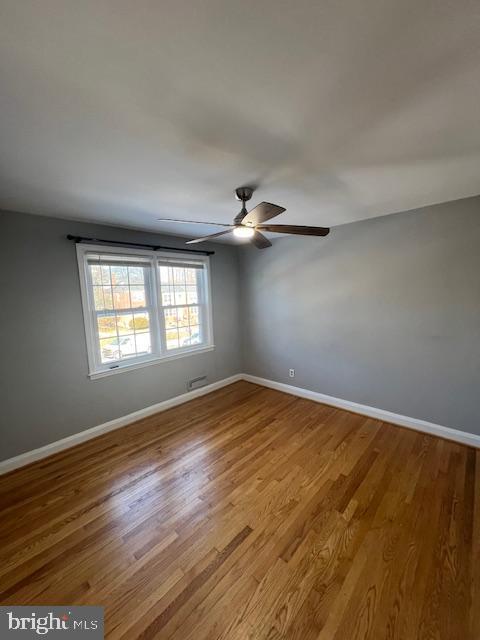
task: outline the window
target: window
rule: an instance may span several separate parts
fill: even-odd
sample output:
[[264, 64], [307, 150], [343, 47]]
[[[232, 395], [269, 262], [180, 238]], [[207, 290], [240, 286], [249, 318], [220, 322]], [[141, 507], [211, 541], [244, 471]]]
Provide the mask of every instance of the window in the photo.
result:
[[161, 359], [176, 357], [197, 351], [213, 348], [212, 341], [208, 258], [202, 256], [188, 257], [183, 254], [176, 255], [150, 251], [117, 250], [77, 244], [90, 373], [91, 377], [98, 377], [121, 370], [153, 363]]
[[168, 351], [179, 348], [201, 344], [204, 340], [203, 330], [206, 324], [205, 320], [206, 310], [205, 306], [202, 302], [202, 296], [203, 264], [174, 262], [164, 259], [159, 261], [161, 292], [161, 305], [163, 309], [163, 317], [166, 346]]

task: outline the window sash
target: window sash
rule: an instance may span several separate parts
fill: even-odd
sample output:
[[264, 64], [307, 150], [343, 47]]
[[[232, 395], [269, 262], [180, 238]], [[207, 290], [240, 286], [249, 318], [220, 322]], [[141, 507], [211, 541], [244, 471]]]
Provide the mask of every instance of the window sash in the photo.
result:
[[[153, 311], [148, 307], [135, 308], [124, 310], [116, 310], [102, 311], [93, 310], [94, 320], [94, 325], [96, 332], [96, 342], [98, 363], [103, 366], [111, 367], [123, 362], [131, 361], [132, 359], [145, 358], [149, 358], [154, 355], [155, 343], [155, 335], [152, 329], [153, 322], [152, 317]], [[150, 353], [124, 355], [117, 359], [110, 362], [103, 362], [102, 357], [102, 341], [109, 339], [113, 341], [117, 341], [120, 347], [120, 340], [125, 337], [134, 336], [135, 340], [135, 350], [137, 345], [136, 335], [149, 335], [150, 343]], [[149, 315], [149, 327], [144, 330], [136, 330], [135, 325], [128, 332], [120, 333], [116, 321], [116, 334], [108, 336], [101, 336], [98, 327], [98, 318], [115, 318], [122, 315], [131, 315], [135, 324], [135, 315], [143, 314]]]
[[[209, 261], [208, 257], [196, 259], [190, 257], [163, 255], [158, 252], [131, 249], [111, 250], [106, 248], [99, 251], [97, 246], [77, 245], [81, 282], [90, 369], [90, 374], [104, 373], [151, 361], [159, 360], [213, 347], [211, 324], [211, 311]], [[122, 266], [143, 268], [146, 306], [117, 309], [95, 309], [94, 286], [101, 286], [92, 282], [91, 271], [89, 267], [94, 265], [118, 267]], [[151, 353], [142, 355], [131, 355], [106, 363], [102, 363], [100, 336], [98, 329], [98, 318], [149, 313], [149, 330], [151, 346]], [[162, 305], [160, 266], [197, 269], [196, 285], [188, 284], [196, 287], [198, 303]], [[167, 349], [167, 328], [165, 324], [165, 311], [172, 309], [198, 307], [198, 324], [201, 342], [193, 345], [188, 345]], [[112, 340], [117, 340], [128, 334], [119, 334], [116, 326], [117, 334], [111, 336]], [[139, 283], [117, 284], [109, 286], [139, 286]]]
[[[156, 355], [160, 355], [157, 332], [155, 326], [156, 307], [155, 303], [154, 288], [152, 280], [152, 260], [125, 260], [124, 256], [120, 255], [118, 260], [104, 254], [86, 254], [85, 264], [89, 304], [92, 322], [91, 332], [94, 340], [94, 358], [96, 370], [107, 370], [117, 368], [127, 363], [144, 361], [150, 359]], [[92, 280], [90, 266], [115, 266], [140, 267], [144, 270], [143, 278], [146, 306], [138, 307], [129, 307], [98, 310], [95, 308], [94, 291], [94, 284]], [[132, 315], [143, 312], [149, 314], [149, 328], [151, 352], [147, 354], [124, 356], [110, 362], [102, 362], [102, 345], [101, 340], [105, 340], [100, 334], [97, 321], [99, 317], [116, 317], [120, 315]], [[119, 341], [122, 336], [116, 326], [116, 335], [111, 336], [112, 340]], [[109, 283], [112, 290], [112, 304], [114, 304], [113, 293], [113, 286], [138, 286], [140, 285], [116, 285]]]
[[[167, 332], [171, 330], [177, 330], [178, 332], [182, 329], [186, 328], [190, 329], [195, 326], [198, 327], [201, 339], [199, 345], [203, 345], [205, 342], [208, 335], [205, 320], [205, 314], [204, 305], [199, 303], [193, 304], [162, 306], [163, 321], [165, 325], [165, 315], [169, 310], [197, 308], [198, 310], [198, 322], [192, 326], [189, 321], [188, 325], [182, 326], [177, 325], [176, 327], [164, 327], [165, 343], [167, 343]], [[171, 353], [183, 348], [184, 347], [170, 348], [169, 350], [167, 346], [167, 352]]]
[[[190, 345], [167, 349], [167, 333], [168, 329], [165, 323], [165, 310], [181, 308], [198, 307], [199, 313], [198, 324], [201, 340], [201, 342], [194, 347], [200, 348], [211, 343], [211, 328], [209, 323], [208, 304], [208, 272], [206, 268], [206, 261], [187, 259], [183, 260], [176, 258], [160, 257], [157, 262], [158, 299], [159, 303], [160, 325], [163, 338], [164, 347], [167, 354], [179, 353], [183, 350], [192, 350], [192, 345]], [[200, 270], [196, 280], [197, 303], [173, 304], [163, 305], [162, 286], [168, 286], [175, 287], [175, 283], [166, 284], [161, 282], [160, 267], [194, 268]], [[185, 282], [185, 286], [194, 286]], [[177, 324], [177, 332], [180, 329]]]

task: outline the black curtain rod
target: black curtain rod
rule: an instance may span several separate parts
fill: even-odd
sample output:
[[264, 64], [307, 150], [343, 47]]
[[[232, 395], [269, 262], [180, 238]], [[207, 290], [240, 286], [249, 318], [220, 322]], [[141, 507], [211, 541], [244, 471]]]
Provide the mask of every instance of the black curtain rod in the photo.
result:
[[67, 239], [75, 242], [76, 243], [86, 242], [125, 246], [147, 248], [155, 251], [162, 250], [176, 252], [186, 252], [207, 255], [214, 255], [214, 251], [190, 249], [176, 248], [159, 245], [130, 242], [111, 240], [107, 240], [96, 238], [90, 238], [68, 234]]

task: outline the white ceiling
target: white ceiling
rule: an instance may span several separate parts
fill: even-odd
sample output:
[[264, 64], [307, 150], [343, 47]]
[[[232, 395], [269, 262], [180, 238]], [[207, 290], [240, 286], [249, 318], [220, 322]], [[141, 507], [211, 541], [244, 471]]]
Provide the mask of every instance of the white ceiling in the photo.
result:
[[155, 219], [160, 216], [229, 222], [240, 208], [233, 198], [233, 188], [252, 181], [261, 183], [252, 203], [265, 199], [287, 207], [279, 222], [330, 226], [480, 193], [480, 3], [476, 0], [95, 0], [0, 0], [0, 208], [186, 234], [215, 232], [218, 228], [160, 224]]

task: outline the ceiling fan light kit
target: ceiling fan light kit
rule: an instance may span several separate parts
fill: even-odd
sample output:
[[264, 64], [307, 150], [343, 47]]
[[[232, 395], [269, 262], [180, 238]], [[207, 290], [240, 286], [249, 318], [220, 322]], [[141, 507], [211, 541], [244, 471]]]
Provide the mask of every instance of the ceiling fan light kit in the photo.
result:
[[253, 237], [255, 233], [255, 229], [252, 227], [241, 225], [237, 225], [239, 226], [235, 226], [233, 230], [233, 234], [237, 237], [242, 238], [249, 238]]
[[204, 224], [228, 227], [226, 230], [187, 241], [186, 244], [193, 244], [203, 242], [233, 232], [234, 236], [241, 238], [248, 238], [253, 245], [260, 249], [264, 249], [272, 245], [269, 239], [264, 236], [261, 231], [277, 233], [312, 236], [326, 236], [329, 232], [330, 228], [295, 225], [279, 225], [263, 224], [268, 220], [279, 215], [285, 211], [284, 207], [267, 202], [261, 202], [248, 213], [245, 203], [251, 199], [254, 189], [248, 185], [235, 189], [235, 198], [243, 203], [241, 211], [236, 215], [232, 224], [179, 220], [164, 218], [157, 219], [163, 222], [189, 223]]

